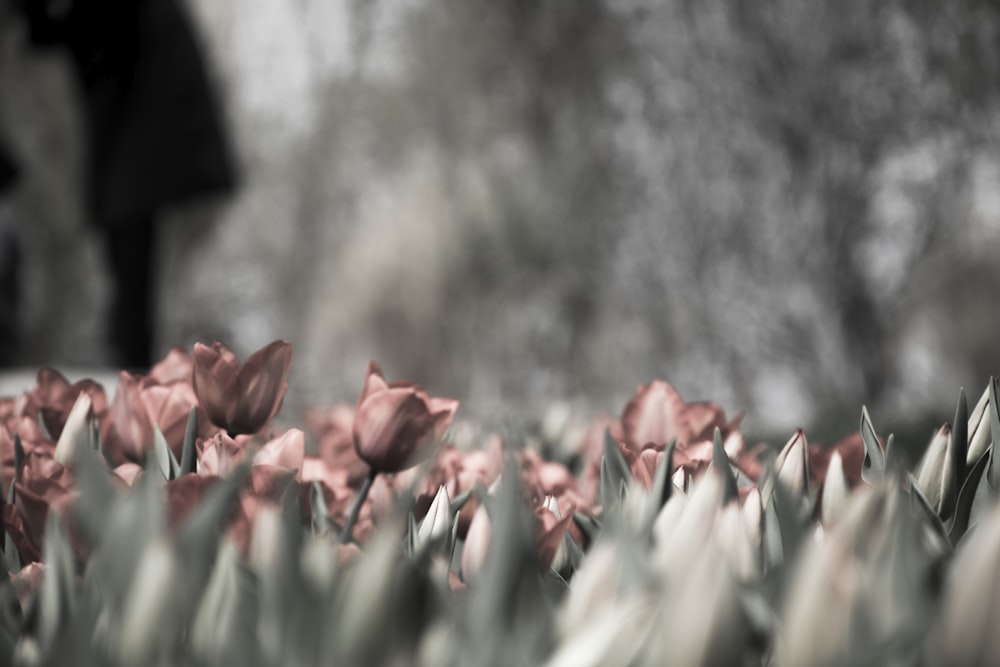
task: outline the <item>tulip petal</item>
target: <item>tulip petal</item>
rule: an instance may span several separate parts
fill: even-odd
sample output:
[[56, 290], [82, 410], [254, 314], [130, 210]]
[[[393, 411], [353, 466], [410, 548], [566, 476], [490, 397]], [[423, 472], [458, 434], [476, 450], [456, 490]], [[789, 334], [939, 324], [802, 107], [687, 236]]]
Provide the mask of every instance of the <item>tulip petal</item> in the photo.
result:
[[239, 386], [239, 361], [233, 352], [220, 342], [217, 341], [210, 347], [198, 342], [194, 343], [194, 362], [193, 385], [200, 404], [214, 424], [222, 428], [227, 428], [227, 406]]
[[292, 428], [280, 436], [271, 440], [260, 449], [254, 458], [254, 465], [271, 465], [297, 471], [300, 479], [305, 453], [305, 436], [301, 430]]
[[378, 363], [374, 361], [370, 361], [366, 375], [366, 379], [357, 403], [358, 406], [371, 395], [388, 390], [389, 386], [386, 382], [381, 368]]
[[391, 389], [371, 396], [358, 407], [354, 427], [355, 443], [359, 456], [377, 471], [395, 472], [415, 464], [414, 455], [426, 452], [425, 442], [434, 429], [435, 419], [428, 411], [425, 403], [409, 389]]
[[626, 441], [630, 444], [639, 446], [649, 442], [664, 446], [672, 438], [679, 436], [679, 417], [684, 408], [684, 402], [678, 392], [666, 382], [656, 380], [645, 386], [640, 386], [623, 411], [621, 421]]
[[240, 370], [237, 400], [238, 407], [234, 421], [241, 426], [240, 432], [252, 433], [257, 431], [275, 416], [280, 409], [285, 394], [288, 388], [287, 380], [292, 360], [292, 346], [288, 342], [279, 340], [273, 342], [251, 355]]

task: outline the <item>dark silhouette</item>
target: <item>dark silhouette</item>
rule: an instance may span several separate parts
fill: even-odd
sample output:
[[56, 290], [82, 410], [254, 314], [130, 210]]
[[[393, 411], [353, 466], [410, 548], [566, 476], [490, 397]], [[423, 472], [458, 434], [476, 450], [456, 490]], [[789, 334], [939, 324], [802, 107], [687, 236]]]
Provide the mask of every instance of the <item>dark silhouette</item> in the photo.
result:
[[178, 0], [64, 0], [60, 2], [21, 0], [21, 8], [28, 21], [31, 41], [36, 45], [62, 47], [68, 51], [80, 92], [87, 136], [86, 192], [90, 218], [104, 237], [115, 291], [109, 322], [109, 335], [117, 365], [128, 368], [147, 368], [151, 362], [154, 306], [153, 300], [155, 219], [164, 208], [203, 196], [230, 192], [235, 184], [235, 170], [224, 127], [190, 20]]
[[0, 366], [8, 366], [13, 364], [18, 353], [19, 333], [19, 289], [20, 249], [13, 223], [3, 202], [3, 197], [16, 181], [18, 174], [17, 163], [0, 136]]
[[0, 136], [0, 196], [2, 196], [11, 185], [15, 182], [17, 175], [17, 168], [13, 157], [10, 153], [3, 138]]

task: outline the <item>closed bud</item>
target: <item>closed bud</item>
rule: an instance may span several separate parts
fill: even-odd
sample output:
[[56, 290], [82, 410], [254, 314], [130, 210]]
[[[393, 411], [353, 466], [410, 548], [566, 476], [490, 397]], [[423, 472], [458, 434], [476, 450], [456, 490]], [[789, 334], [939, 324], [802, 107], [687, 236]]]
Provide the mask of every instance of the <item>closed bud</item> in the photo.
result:
[[788, 489], [798, 497], [803, 497], [809, 493], [810, 479], [810, 467], [809, 446], [804, 431], [799, 428], [781, 451], [776, 462], [778, 478]]

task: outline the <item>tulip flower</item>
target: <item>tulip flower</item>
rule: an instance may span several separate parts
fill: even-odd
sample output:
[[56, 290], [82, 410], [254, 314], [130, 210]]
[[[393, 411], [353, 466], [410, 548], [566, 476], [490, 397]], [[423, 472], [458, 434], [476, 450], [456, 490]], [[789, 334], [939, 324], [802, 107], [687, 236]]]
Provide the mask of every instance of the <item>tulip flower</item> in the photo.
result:
[[463, 579], [467, 581], [476, 576], [485, 562], [489, 546], [492, 529], [491, 522], [485, 507], [481, 505], [476, 511], [470, 523], [463, 548], [461, 563]]
[[798, 497], [808, 494], [810, 482], [810, 471], [809, 467], [810, 461], [809, 446], [804, 431], [798, 429], [779, 454], [776, 463], [778, 478], [788, 489]]
[[102, 386], [92, 380], [86, 379], [72, 384], [59, 372], [50, 368], [43, 368], [38, 371], [36, 378], [36, 385], [32, 391], [26, 394], [26, 403], [22, 409], [23, 413], [43, 423], [51, 438], [58, 439], [69, 415], [79, 396], [84, 393], [90, 396], [93, 412], [97, 415], [102, 415], [107, 407], [106, 395]]
[[16, 546], [22, 563], [36, 562], [41, 559], [44, 532], [49, 511], [54, 508], [58, 513], [71, 499], [71, 480], [68, 470], [46, 453], [38, 451], [27, 452], [15, 485], [15, 501], [13, 505], [3, 505], [3, 519], [4, 527]]
[[704, 402], [685, 403], [677, 391], [665, 381], [657, 380], [647, 385], [639, 386], [622, 413], [621, 422], [625, 441], [638, 449], [649, 442], [663, 447], [675, 438], [680, 449], [697, 442], [712, 441], [714, 428], [719, 428], [724, 439], [737, 428], [742, 415], [727, 423], [723, 409], [714, 403]]
[[[181, 458], [184, 437], [191, 408], [197, 406], [198, 401], [190, 384], [186, 382], [173, 382], [169, 384], [160, 384], [151, 377], [120, 371], [117, 391], [101, 425], [101, 437], [104, 454], [116, 466], [128, 461], [142, 462], [153, 446], [155, 428], [159, 428], [175, 457]], [[197, 432], [204, 436], [211, 434], [215, 428], [204, 419], [204, 413], [198, 412], [202, 419]]]
[[274, 438], [262, 446], [255, 456], [253, 462], [254, 466], [263, 465], [268, 465], [280, 467], [290, 471], [296, 471], [300, 480], [304, 457], [304, 433], [298, 429], [290, 429]]
[[142, 462], [146, 452], [152, 448], [153, 436], [153, 426], [148, 414], [139, 397], [142, 379], [141, 375], [120, 371], [118, 386], [107, 417], [103, 422], [101, 438], [104, 451], [109, 460], [116, 465], [129, 460]]
[[226, 430], [231, 435], [257, 433], [277, 414], [288, 387], [287, 379], [292, 359], [292, 346], [284, 341], [274, 341], [253, 354], [241, 365], [235, 354], [219, 341], [210, 347], [197, 342], [194, 347], [194, 388], [201, 405], [215, 425]]
[[390, 473], [400, 471], [413, 465], [430, 454], [429, 446], [435, 438], [441, 437], [451, 422], [460, 402], [454, 399], [430, 397], [422, 387], [409, 382], [387, 383], [378, 364], [371, 361], [363, 389], [356, 405], [354, 427], [354, 443], [357, 453], [374, 471]]
[[827, 474], [823, 486], [821, 498], [821, 523], [825, 526], [830, 526], [842, 517], [845, 513], [849, 498], [850, 490], [844, 471], [842, 458], [839, 451], [835, 451], [830, 460]]
[[984, 392], [969, 416], [968, 423], [968, 445], [966, 462], [968, 466], [973, 466], [986, 452], [992, 441], [990, 430], [990, 424], [992, 407], [989, 399], [992, 387], [988, 385]]
[[955, 455], [950, 423], [946, 423], [939, 428], [930, 441], [919, 468], [917, 482], [919, 487], [935, 512], [943, 516], [954, 501], [955, 496], [958, 492], [958, 484], [960, 480], [956, 480], [952, 460]]
[[193, 373], [194, 363], [190, 354], [184, 349], [177, 347], [172, 347], [166, 356], [150, 369], [148, 376], [158, 384], [167, 385], [179, 382], [190, 384], [193, 380]]
[[564, 514], [560, 508], [555, 498], [550, 496], [535, 508], [536, 528], [537, 533], [536, 542], [539, 564], [543, 571], [551, 568], [560, 572], [567, 564], [567, 556], [564, 544], [564, 537], [573, 518], [574, 506], [569, 506]]
[[450, 500], [445, 486], [440, 486], [426, 515], [420, 524], [416, 536], [416, 550], [420, 550], [430, 543], [446, 536], [450, 533], [452, 525], [452, 515], [450, 509]]

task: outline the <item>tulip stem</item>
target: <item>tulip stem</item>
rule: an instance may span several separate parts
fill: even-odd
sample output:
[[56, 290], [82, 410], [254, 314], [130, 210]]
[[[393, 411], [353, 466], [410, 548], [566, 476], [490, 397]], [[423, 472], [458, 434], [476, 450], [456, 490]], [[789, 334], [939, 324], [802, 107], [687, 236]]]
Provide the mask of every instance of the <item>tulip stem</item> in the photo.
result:
[[340, 542], [345, 544], [351, 541], [353, 528], [357, 520], [361, 507], [364, 503], [369, 493], [374, 480], [379, 471], [371, 467], [355, 499], [341, 533]]

